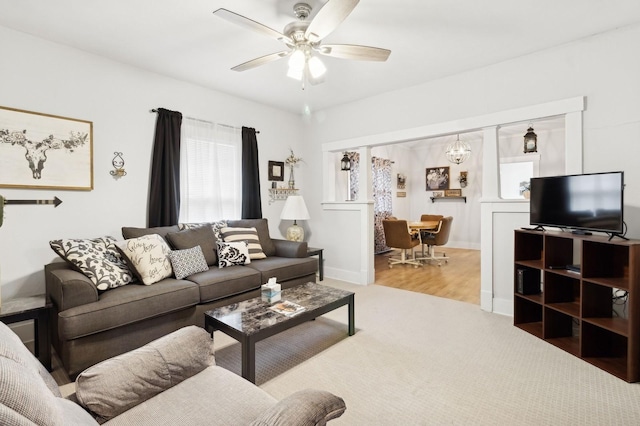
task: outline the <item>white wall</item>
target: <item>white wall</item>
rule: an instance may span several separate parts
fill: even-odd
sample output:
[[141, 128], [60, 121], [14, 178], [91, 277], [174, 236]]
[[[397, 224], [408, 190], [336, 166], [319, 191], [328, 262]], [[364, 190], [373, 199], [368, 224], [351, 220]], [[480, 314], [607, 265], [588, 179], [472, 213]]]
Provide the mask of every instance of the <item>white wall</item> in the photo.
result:
[[[49, 239], [64, 237], [87, 237], [106, 234], [120, 235], [121, 225], [144, 226], [146, 218], [146, 198], [155, 115], [148, 112], [150, 108], [161, 107], [182, 111], [186, 115], [234, 125], [246, 125], [259, 129], [263, 208], [273, 233], [278, 233], [281, 202], [267, 205], [266, 161], [284, 160], [290, 147], [306, 161], [296, 172], [296, 182], [305, 198], [312, 219], [306, 223], [310, 244], [325, 248], [327, 276], [358, 274], [362, 267], [359, 237], [355, 232], [362, 216], [322, 210], [322, 143], [337, 141], [439, 123], [578, 96], [586, 96], [587, 108], [584, 114], [584, 171], [624, 170], [626, 179], [625, 214], [631, 237], [640, 238], [640, 193], [635, 182], [640, 181], [640, 170], [636, 166], [640, 145], [636, 140], [640, 130], [640, 56], [632, 54], [640, 42], [640, 25], [635, 25], [498, 64], [322, 111], [304, 119], [250, 102], [126, 66], [0, 27], [0, 53], [5, 66], [0, 68], [0, 105], [94, 121], [94, 162], [95, 190], [90, 192], [24, 190], [0, 188], [1, 193], [8, 198], [62, 198], [63, 204], [56, 209], [48, 206], [8, 206], [5, 213], [5, 223], [0, 230], [0, 261], [3, 296], [34, 294], [43, 292], [42, 265], [55, 258], [48, 246]], [[114, 151], [124, 152], [128, 176], [115, 182], [108, 173]]]
[[[44, 293], [43, 265], [57, 258], [47, 243], [53, 238], [83, 238], [111, 235], [121, 239], [121, 226], [145, 226], [150, 163], [156, 115], [149, 112], [151, 108], [161, 107], [181, 111], [184, 115], [236, 126], [255, 127], [258, 131], [263, 212], [269, 220], [272, 235], [278, 238], [282, 200], [268, 206], [267, 161], [272, 160], [284, 161], [291, 146], [298, 155], [304, 128], [299, 117], [285, 112], [127, 66], [60, 45], [0, 27], [0, 56], [4, 65], [0, 69], [0, 105], [15, 108], [93, 121], [94, 191], [31, 190], [0, 188], [0, 193], [8, 199], [50, 199], [57, 195], [63, 202], [59, 207], [45, 206], [6, 206], [4, 223], [0, 230], [0, 259], [2, 295], [3, 299]], [[116, 181], [109, 174], [114, 151], [124, 152], [126, 176]], [[298, 186], [305, 189], [308, 173], [297, 173], [296, 180]]]
[[[445, 122], [580, 96], [586, 96], [587, 107], [584, 113], [584, 171], [624, 170], [627, 186], [625, 196], [625, 218], [629, 228], [628, 237], [640, 238], [640, 194], [636, 182], [640, 181], [640, 169], [636, 167], [640, 149], [636, 136], [640, 133], [640, 56], [628, 54], [635, 50], [640, 42], [640, 25], [635, 25], [469, 72], [451, 76], [407, 89], [381, 94], [375, 97], [326, 110], [316, 114], [309, 122], [308, 136], [314, 143], [315, 156], [320, 157], [322, 144]], [[332, 256], [340, 259], [351, 271], [361, 270], [357, 247], [344, 244]], [[320, 246], [339, 237], [329, 225], [314, 243]], [[313, 204], [319, 204], [322, 196], [321, 180], [314, 180], [313, 184], [317, 186]], [[321, 173], [321, 165], [310, 166], [311, 173]], [[323, 215], [319, 209], [314, 214]], [[508, 261], [503, 267], [510, 267]]]

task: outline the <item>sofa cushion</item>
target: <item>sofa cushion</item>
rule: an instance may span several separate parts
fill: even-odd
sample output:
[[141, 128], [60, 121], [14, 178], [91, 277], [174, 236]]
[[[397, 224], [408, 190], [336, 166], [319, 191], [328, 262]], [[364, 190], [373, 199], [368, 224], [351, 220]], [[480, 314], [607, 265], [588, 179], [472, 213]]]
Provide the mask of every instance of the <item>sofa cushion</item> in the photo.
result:
[[189, 223], [182, 223], [178, 225], [181, 230], [193, 229], [208, 225], [214, 233], [216, 239], [221, 240], [222, 238], [220, 234], [221, 229], [228, 226], [226, 220], [222, 220], [213, 222]]
[[0, 403], [10, 410], [6, 413], [10, 418], [17, 419], [24, 418], [38, 425], [53, 425], [62, 424], [62, 415], [55, 403], [56, 398], [47, 387], [41, 378], [34, 371], [23, 365], [19, 361], [3, 355], [0, 358], [0, 375], [1, 379], [0, 394]]
[[251, 262], [249, 255], [248, 245], [247, 241], [227, 242], [217, 241], [218, 259], [218, 266], [221, 268], [237, 265], [245, 265]]
[[317, 259], [309, 257], [303, 258], [294, 258], [268, 257], [268, 258], [254, 261], [245, 267], [254, 269], [260, 272], [264, 283], [271, 277], [276, 277], [277, 282], [286, 281], [316, 273], [317, 269]]
[[276, 255], [276, 248], [270, 236], [269, 231], [268, 222], [266, 218], [262, 218], [260, 219], [252, 219], [230, 220], [227, 221], [228, 226], [231, 227], [256, 228], [263, 251], [267, 257]]
[[195, 274], [190, 276], [189, 280], [194, 282], [198, 285], [200, 294], [200, 302], [204, 303], [213, 301], [260, 288], [262, 283], [261, 274], [253, 269], [242, 266], [234, 266], [220, 269], [216, 268], [212, 268], [207, 271]]
[[122, 227], [122, 234], [124, 239], [137, 238], [146, 235], [155, 234], [159, 235], [164, 238], [168, 232], [177, 232], [181, 229], [176, 224], [171, 226], [157, 227], [146, 228], [126, 227]]
[[[155, 426], [159, 424], [168, 425], [202, 425], [215, 426], [248, 425], [261, 414], [277, 403], [275, 399], [261, 389], [235, 373], [218, 366], [212, 366], [114, 418], [106, 424], [110, 426]], [[162, 423], [158, 419], [158, 413], [162, 413]]]
[[171, 263], [168, 256], [171, 250], [165, 240], [159, 234], [150, 234], [135, 238], [129, 239], [114, 243], [115, 246], [126, 261], [130, 268], [145, 285], [151, 285], [173, 274]]
[[170, 251], [169, 256], [176, 279], [181, 279], [186, 277], [195, 273], [206, 271], [209, 269], [204, 255], [200, 246], [196, 246], [188, 249]]
[[167, 278], [151, 286], [133, 285], [124, 286], [103, 293], [98, 301], [74, 307], [58, 313], [58, 332], [60, 340], [70, 340], [112, 329], [194, 306], [199, 303], [200, 297], [197, 284], [190, 281]]
[[128, 284], [134, 280], [134, 276], [119, 253], [112, 244], [116, 242], [114, 238], [106, 236], [92, 239], [62, 239], [49, 241], [50, 247], [74, 269], [88, 277], [99, 290], [105, 290]]
[[251, 426], [315, 426], [320, 425], [324, 426], [329, 420], [339, 417], [345, 412], [346, 406], [343, 399], [325, 391], [310, 389], [306, 389], [294, 393], [283, 399], [267, 410], [249, 425]]
[[202, 249], [204, 255], [209, 266], [215, 265], [217, 261], [217, 255], [216, 238], [211, 227], [207, 226], [201, 226], [194, 228], [188, 229], [178, 232], [171, 232], [166, 235], [166, 238], [175, 249], [181, 250], [191, 248], [199, 245]]
[[22, 366], [38, 375], [49, 389], [54, 396], [60, 397], [61, 393], [57, 384], [51, 375], [40, 362], [26, 347], [18, 336], [6, 325], [0, 322], [0, 357], [6, 357], [18, 363]]
[[4, 323], [0, 323], [0, 425], [15, 425], [29, 424], [48, 425], [68, 425], [79, 424], [86, 425], [97, 424], [92, 417], [78, 406], [61, 398], [60, 390], [52, 377], [24, 345], [18, 336]]
[[82, 372], [76, 379], [76, 396], [80, 404], [88, 410], [107, 420], [116, 416], [193, 376], [210, 366], [215, 365], [213, 341], [210, 334], [203, 329], [196, 326], [188, 326], [156, 340], [142, 347], [99, 363]]
[[239, 228], [225, 227], [221, 229], [221, 234], [224, 242], [230, 242], [247, 241], [248, 246], [250, 260], [258, 259], [262, 259], [266, 257], [263, 251], [257, 232], [255, 228]]

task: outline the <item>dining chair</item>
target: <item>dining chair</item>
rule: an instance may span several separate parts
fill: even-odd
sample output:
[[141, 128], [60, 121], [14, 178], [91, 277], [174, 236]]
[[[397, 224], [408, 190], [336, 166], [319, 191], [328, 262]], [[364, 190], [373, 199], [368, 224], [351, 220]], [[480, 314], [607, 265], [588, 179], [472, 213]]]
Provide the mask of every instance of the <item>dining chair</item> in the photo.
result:
[[[444, 217], [443, 215], [429, 214], [422, 214], [420, 220], [421, 222], [438, 221], [438, 222]], [[421, 238], [426, 238], [430, 235], [430, 230], [422, 230], [421, 233]]]
[[427, 256], [418, 258], [421, 261], [437, 261], [439, 266], [441, 266], [443, 259], [447, 264], [449, 259], [444, 252], [438, 253], [435, 251], [436, 247], [445, 245], [448, 243], [453, 217], [449, 216], [441, 218], [437, 229], [428, 233], [428, 234], [422, 237], [422, 244], [428, 245]]
[[[412, 236], [409, 232], [408, 224], [406, 220], [382, 220], [386, 244], [386, 246], [401, 250], [400, 257], [389, 257], [389, 268], [397, 264], [409, 264], [414, 265], [415, 269], [423, 264], [416, 259], [413, 250], [413, 248], [420, 244], [420, 239], [416, 236]], [[411, 258], [407, 258], [407, 250], [410, 250], [411, 254]]]

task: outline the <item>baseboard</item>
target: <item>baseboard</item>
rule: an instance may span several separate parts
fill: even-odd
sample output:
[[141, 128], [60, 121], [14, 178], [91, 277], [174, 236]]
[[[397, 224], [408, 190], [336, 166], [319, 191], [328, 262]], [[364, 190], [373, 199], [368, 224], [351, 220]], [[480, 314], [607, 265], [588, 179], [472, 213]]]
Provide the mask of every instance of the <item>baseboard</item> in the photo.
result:
[[493, 313], [504, 315], [508, 316], [513, 317], [513, 299], [503, 299], [493, 298]]
[[327, 267], [325, 265], [324, 274], [324, 278], [329, 278], [347, 282], [355, 284], [364, 284], [360, 282], [362, 274], [359, 272], [350, 271], [337, 268]]

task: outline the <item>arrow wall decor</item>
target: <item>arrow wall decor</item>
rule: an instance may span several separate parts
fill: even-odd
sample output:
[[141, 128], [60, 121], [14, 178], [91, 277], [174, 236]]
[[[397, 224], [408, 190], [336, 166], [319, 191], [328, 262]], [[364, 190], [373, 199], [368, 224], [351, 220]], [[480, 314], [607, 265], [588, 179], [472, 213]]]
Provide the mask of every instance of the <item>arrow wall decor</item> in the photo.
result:
[[63, 202], [57, 197], [53, 197], [55, 198], [51, 200], [10, 200], [4, 199], [4, 205], [30, 205], [34, 204], [41, 205], [49, 205], [53, 204], [55, 208]]
[[3, 210], [5, 205], [54, 205], [54, 208], [61, 204], [62, 202], [58, 197], [54, 197], [54, 199], [50, 200], [8, 200], [0, 195], [0, 228], [3, 223], [4, 214]]

